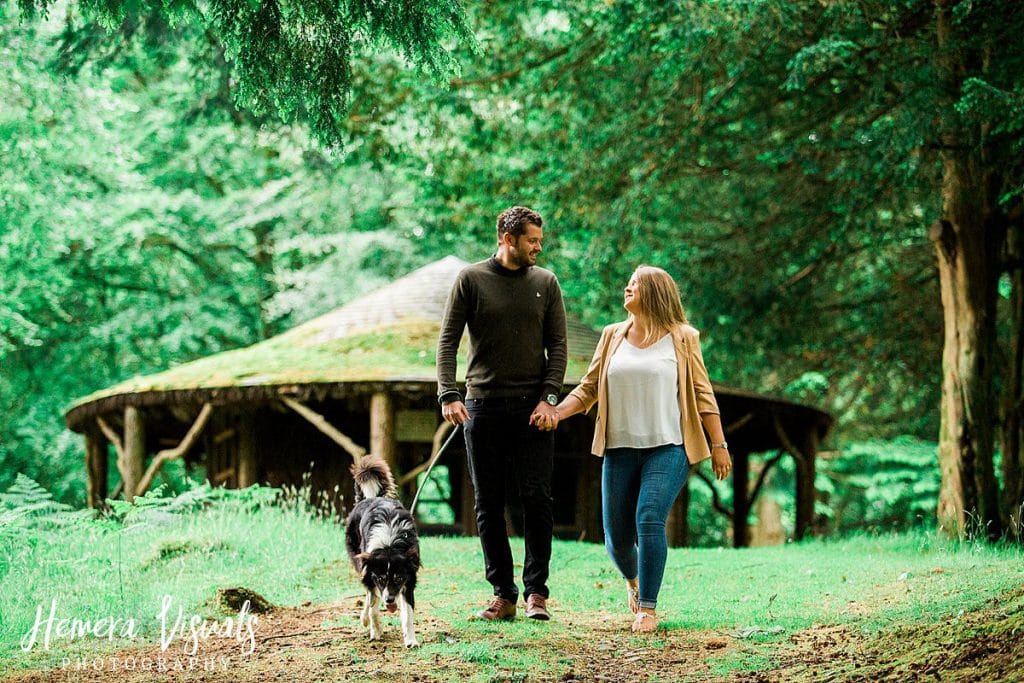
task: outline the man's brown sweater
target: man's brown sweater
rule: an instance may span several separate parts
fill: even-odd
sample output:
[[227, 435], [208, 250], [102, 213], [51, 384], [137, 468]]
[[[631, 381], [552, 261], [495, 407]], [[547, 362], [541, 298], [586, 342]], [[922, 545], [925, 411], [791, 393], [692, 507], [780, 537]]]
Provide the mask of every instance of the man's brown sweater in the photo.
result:
[[463, 399], [456, 385], [456, 355], [465, 327], [469, 329], [469, 347], [466, 380], [466, 398], [536, 396], [538, 401], [549, 393], [560, 394], [567, 363], [566, 318], [560, 287], [554, 274], [545, 269], [534, 266], [508, 271], [493, 257], [466, 267], [458, 276], [448, 298], [437, 350], [438, 398], [443, 403]]

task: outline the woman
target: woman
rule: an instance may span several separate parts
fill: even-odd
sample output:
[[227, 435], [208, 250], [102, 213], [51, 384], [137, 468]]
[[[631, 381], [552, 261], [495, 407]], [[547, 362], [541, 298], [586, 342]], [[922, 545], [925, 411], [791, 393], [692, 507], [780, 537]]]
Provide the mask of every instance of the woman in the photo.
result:
[[[539, 427], [553, 430], [560, 420], [590, 409], [596, 401], [598, 407], [592, 451], [603, 458], [602, 477], [603, 520], [606, 550], [626, 581], [629, 609], [636, 615], [631, 630], [644, 634], [657, 628], [655, 610], [668, 552], [665, 530], [666, 518], [692, 466], [710, 457], [715, 475], [721, 481], [731, 472], [731, 462], [716, 401], [700, 349], [698, 331], [687, 324], [676, 283], [663, 269], [640, 265], [624, 289], [624, 306], [629, 315], [626, 321], [605, 327], [588, 372], [579, 385], [556, 407], [557, 417], [540, 422]], [[710, 451], [701, 423], [711, 439]]]

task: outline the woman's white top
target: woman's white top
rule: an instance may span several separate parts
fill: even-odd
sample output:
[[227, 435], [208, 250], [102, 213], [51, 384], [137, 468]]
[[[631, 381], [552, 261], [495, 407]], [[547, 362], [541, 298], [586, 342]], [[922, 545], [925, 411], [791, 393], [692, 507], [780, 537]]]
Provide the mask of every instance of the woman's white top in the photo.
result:
[[609, 361], [607, 376], [608, 406], [607, 448], [623, 447], [647, 448], [669, 444], [683, 444], [678, 396], [678, 368], [672, 336], [667, 334], [653, 344], [641, 350], [624, 339]]

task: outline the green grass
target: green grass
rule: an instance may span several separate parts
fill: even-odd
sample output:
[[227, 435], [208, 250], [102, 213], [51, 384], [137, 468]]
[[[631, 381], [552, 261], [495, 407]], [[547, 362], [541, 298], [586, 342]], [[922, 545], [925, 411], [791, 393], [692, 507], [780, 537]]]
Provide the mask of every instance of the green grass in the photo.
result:
[[[345, 557], [341, 526], [315, 518], [301, 506], [271, 507], [259, 495], [240, 491], [199, 510], [172, 511], [150, 498], [150, 509], [132, 510], [121, 523], [76, 520], [58, 525], [44, 519], [0, 518], [0, 660], [19, 668], [49, 665], [68, 654], [125, 647], [128, 642], [90, 640], [24, 654], [18, 643], [33, 625], [38, 605], [48, 611], [51, 598], [57, 600], [59, 615], [84, 619], [118, 615], [137, 619], [144, 642], [156, 643], [159, 627], [154, 614], [166, 594], [188, 613], [215, 615], [211, 600], [219, 587], [246, 586], [279, 605], [351, 601], [362, 593]], [[971, 609], [1024, 583], [1024, 564], [1020, 548], [944, 542], [929, 534], [918, 533], [749, 549], [671, 549], [659, 606], [665, 633], [652, 640], [636, 641], [651, 649], [685, 641], [691, 632], [712, 630], [725, 637], [743, 627], [782, 626], [782, 634], [751, 637], [745, 650], [713, 659], [711, 671], [751, 670], [767, 665], [756, 643], [781, 643], [795, 631], [819, 624], [853, 623], [872, 631], [894, 624], [933, 621]], [[550, 583], [556, 620], [546, 625], [524, 620], [498, 625], [468, 620], [490, 595], [476, 538], [424, 538], [418, 612], [444, 624], [419, 650], [399, 654], [416, 667], [446, 657], [471, 664], [481, 681], [529, 670], [566, 670], [569, 666], [549, 644], [560, 639], [579, 641], [602, 615], [622, 615], [624, 588], [600, 545], [555, 541]], [[521, 562], [522, 540], [513, 540], [514, 555]]]

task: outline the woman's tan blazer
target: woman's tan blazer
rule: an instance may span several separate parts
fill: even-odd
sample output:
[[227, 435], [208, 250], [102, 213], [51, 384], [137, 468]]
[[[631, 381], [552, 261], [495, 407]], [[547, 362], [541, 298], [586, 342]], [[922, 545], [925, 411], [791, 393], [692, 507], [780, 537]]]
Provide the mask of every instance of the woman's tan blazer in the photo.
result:
[[[710, 448], [701, 423], [700, 413], [720, 414], [700, 348], [698, 330], [689, 325], [681, 325], [672, 331], [678, 370], [678, 395], [684, 448], [690, 463], [695, 464], [711, 457]], [[609, 361], [624, 339], [632, 322], [628, 320], [605, 327], [586, 375], [570, 394], [581, 402], [585, 411], [589, 411], [596, 401], [598, 407], [592, 449], [593, 455], [604, 456], [607, 426], [607, 377]]]

